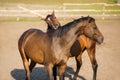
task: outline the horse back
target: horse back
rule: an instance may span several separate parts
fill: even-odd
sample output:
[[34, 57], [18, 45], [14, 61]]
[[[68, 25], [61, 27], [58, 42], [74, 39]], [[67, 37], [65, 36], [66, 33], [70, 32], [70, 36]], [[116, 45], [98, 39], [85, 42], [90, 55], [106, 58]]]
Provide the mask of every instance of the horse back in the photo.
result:
[[[26, 31], [21, 35], [21, 36], [18, 41], [18, 46], [21, 46], [29, 37], [30, 39], [30, 36], [34, 33], [38, 31], [37, 29], [30, 29]], [[39, 30], [42, 34], [43, 32]]]

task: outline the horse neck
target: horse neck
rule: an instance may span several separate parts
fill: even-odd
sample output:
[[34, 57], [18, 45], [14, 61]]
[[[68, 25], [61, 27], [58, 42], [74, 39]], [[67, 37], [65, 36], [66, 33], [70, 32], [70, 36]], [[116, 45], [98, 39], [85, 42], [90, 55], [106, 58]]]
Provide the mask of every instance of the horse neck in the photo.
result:
[[[83, 23], [77, 22], [72, 22], [72, 24], [71, 22], [69, 26], [69, 24], [64, 26], [60, 28], [62, 30], [60, 32], [63, 34], [59, 37], [61, 37], [61, 41], [62, 45], [66, 47], [68, 49], [71, 47], [76, 40], [79, 35], [80, 29], [82, 26], [81, 24]], [[64, 41], [63, 42], [63, 40], [64, 40]]]
[[53, 29], [51, 27], [51, 26], [47, 24], [47, 30]]
[[49, 25], [47, 25], [47, 32], [53, 30], [55, 30]]
[[65, 33], [71, 35], [71, 37], [77, 36], [77, 38], [80, 34], [81, 31], [82, 33], [82, 22], [80, 21], [75, 22], [71, 23], [71, 26], [68, 26], [69, 28], [67, 32]]
[[70, 35], [68, 41], [71, 41], [72, 43], [75, 42], [78, 37], [79, 35], [80, 37], [81, 32], [82, 31], [80, 31], [82, 27], [82, 23], [76, 23], [68, 32], [67, 34]]

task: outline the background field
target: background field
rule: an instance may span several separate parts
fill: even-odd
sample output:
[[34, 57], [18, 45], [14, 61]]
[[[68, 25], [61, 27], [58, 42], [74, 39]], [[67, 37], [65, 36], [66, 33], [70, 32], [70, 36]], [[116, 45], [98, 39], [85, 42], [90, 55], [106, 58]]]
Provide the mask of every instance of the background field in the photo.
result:
[[20, 3], [33, 4], [53, 4], [51, 5], [56, 4], [70, 3], [117, 3], [117, 0], [74, 0], [76, 1], [72, 0], [0, 0], [1, 3]]
[[[20, 55], [18, 50], [17, 43], [20, 36], [24, 31], [30, 28], [35, 28], [40, 29], [44, 31], [46, 31], [46, 26], [47, 26], [45, 22], [0, 22], [0, 74], [0, 80], [24, 80], [25, 78], [25, 73]], [[120, 68], [119, 70], [120, 62], [120, 40], [120, 36], [119, 38], [120, 32], [120, 26], [119, 28], [120, 22], [118, 21], [98, 21], [96, 22], [100, 30], [103, 34], [105, 39], [103, 44], [101, 45], [97, 45], [96, 57], [99, 65], [98, 70], [98, 75], [97, 80], [119, 80], [120, 78], [119, 73], [120, 75]], [[80, 71], [78, 76], [78, 80], [92, 80], [92, 69], [91, 65], [87, 52], [84, 52], [83, 56], [83, 64]], [[47, 76], [43, 65], [37, 65], [32, 74], [32, 80], [47, 80]], [[72, 77], [76, 68], [75, 58], [70, 58], [68, 61], [68, 65], [66, 73], [66, 80], [71, 80]], [[60, 22], [63, 24], [67, 23], [67, 21], [65, 22]]]
[[[120, 68], [119, 70], [120, 62], [120, 36], [119, 38], [120, 32], [120, 6], [116, 5], [117, 0], [0, 0], [0, 80], [24, 80], [25, 78], [25, 73], [20, 55], [18, 49], [18, 45], [17, 45], [20, 35], [26, 30], [30, 28], [36, 28], [45, 31], [47, 26], [45, 22], [41, 20], [38, 16], [29, 12], [30, 11], [23, 10], [18, 7], [19, 5], [28, 9], [35, 11], [44, 17], [48, 14], [51, 14], [52, 11], [55, 10], [56, 16], [61, 23], [62, 25], [76, 18], [89, 15], [95, 18], [96, 19], [96, 23], [100, 30], [103, 34], [105, 38], [104, 43], [101, 45], [97, 45], [96, 57], [98, 62], [99, 67], [98, 68], [98, 73], [97, 80], [119, 80], [120, 78]], [[90, 61], [86, 51], [83, 54], [83, 64], [80, 71], [78, 76], [78, 80], [92, 80], [92, 69]], [[43, 65], [37, 65], [35, 69], [33, 70], [32, 75], [32, 80], [47, 80], [47, 76]], [[90, 4], [95, 3], [103, 3], [114, 4], [117, 6], [106, 6], [105, 9], [108, 10], [114, 10], [113, 12], [109, 11], [104, 12], [106, 14], [103, 14], [103, 7], [102, 5], [89, 6], [66, 6], [62, 5], [65, 3], [86, 3]], [[66, 80], [71, 80], [72, 77], [76, 68], [76, 63], [74, 58], [70, 58], [68, 61], [68, 66], [66, 72]], [[67, 12], [67, 10], [79, 10], [77, 9], [84, 10], [100, 10], [99, 12], [91, 11], [79, 11], [75, 11]], [[43, 11], [46, 10], [46, 12]]]
[[71, 18], [69, 19], [77, 18], [81, 16], [85, 16], [89, 15], [99, 19], [106, 19], [108, 20], [113, 19], [111, 20], [115, 19], [119, 20], [120, 18], [120, 4], [116, 4], [117, 2], [117, 0], [91, 0], [93, 1], [87, 0], [75, 0], [77, 1], [69, 0], [37, 0], [0, 0], [0, 22], [7, 21], [39, 21], [41, 20], [38, 17], [38, 15], [34, 14], [27, 10], [21, 9], [20, 6], [27, 9], [31, 10], [33, 12], [37, 13], [41, 16], [44, 17], [48, 14], [50, 14], [54, 9], [56, 13], [56, 16], [59, 18]]

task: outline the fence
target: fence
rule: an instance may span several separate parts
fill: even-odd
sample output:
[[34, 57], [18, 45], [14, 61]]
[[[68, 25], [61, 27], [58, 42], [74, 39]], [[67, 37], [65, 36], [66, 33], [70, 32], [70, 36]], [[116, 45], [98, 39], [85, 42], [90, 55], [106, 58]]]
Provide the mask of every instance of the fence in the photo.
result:
[[[76, 12], [83, 13], [82, 15], [89, 15], [89, 14], [94, 16], [98, 16], [102, 17], [103, 20], [105, 17], [113, 16], [111, 17], [120, 17], [120, 4], [113, 4], [99, 3], [95, 3], [85, 4], [73, 3], [75, 4], [71, 3], [64, 3], [63, 6], [63, 10], [66, 12], [70, 12], [68, 11], [72, 12]], [[77, 6], [76, 9], [70, 9], [68, 10], [69, 7], [73, 6], [71, 7], [76, 6]], [[109, 7], [111, 8], [106, 8]]]
[[32, 17], [43, 16], [43, 17], [47, 15], [48, 14], [50, 14], [54, 9], [57, 15], [57, 17], [77, 17], [81, 16], [90, 15], [97, 17], [99, 17], [103, 19], [106, 17], [110, 17], [108, 16], [120, 18], [120, 4], [114, 4], [98, 3], [83, 4], [75, 3], [65, 3], [62, 5], [31, 5], [21, 4], [7, 7], [6, 5], [5, 8], [3, 7], [0, 8], [0, 17]]

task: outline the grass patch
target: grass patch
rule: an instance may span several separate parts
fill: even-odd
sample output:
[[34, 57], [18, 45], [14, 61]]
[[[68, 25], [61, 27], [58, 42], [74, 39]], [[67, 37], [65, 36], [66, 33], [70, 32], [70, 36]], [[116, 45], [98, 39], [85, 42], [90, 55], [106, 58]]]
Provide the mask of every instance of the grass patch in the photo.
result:
[[0, 19], [0, 22], [39, 22], [44, 21], [36, 18], [4, 18], [6, 19], [2, 18], [4, 19]]
[[1, 3], [19, 3], [32, 4], [57, 4], [70, 3], [115, 3], [118, 1], [116, 0], [0, 0]]
[[[6, 19], [0, 19], [0, 22], [43, 22], [45, 21], [35, 18], [20, 18], [19, 20], [16, 18], [8, 18]], [[65, 23], [75, 20], [71, 18], [59, 18], [57, 19], [61, 22], [59, 23], [64, 23], [65, 21]], [[109, 19], [105, 18], [105, 20], [101, 20], [103, 19], [101, 18], [98, 19], [97, 17], [96, 21], [120, 21], [120, 18], [113, 19]]]

